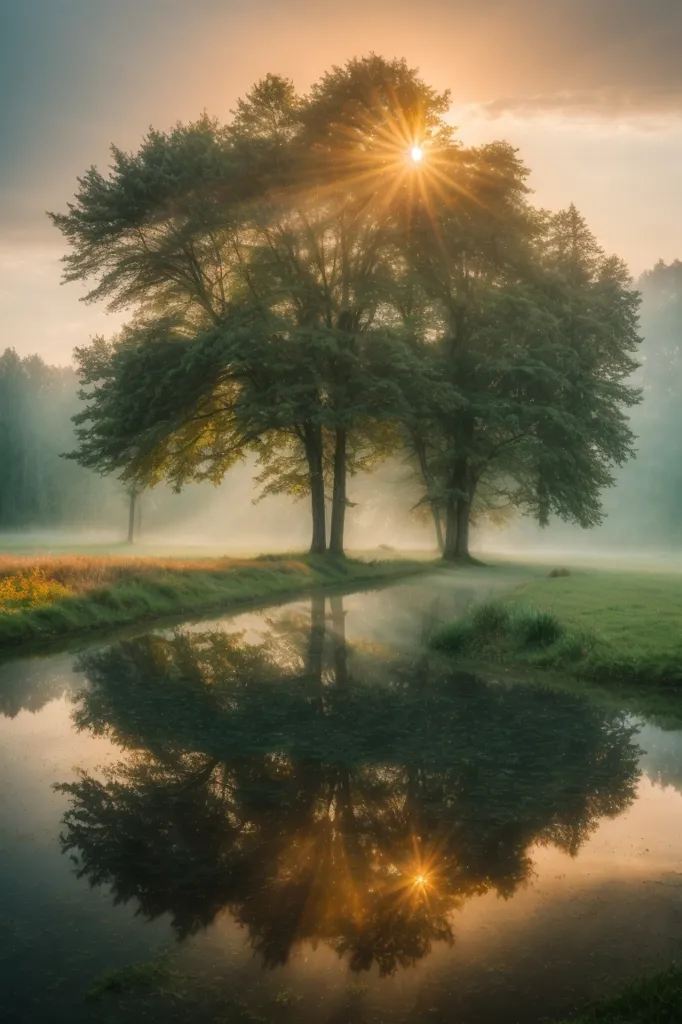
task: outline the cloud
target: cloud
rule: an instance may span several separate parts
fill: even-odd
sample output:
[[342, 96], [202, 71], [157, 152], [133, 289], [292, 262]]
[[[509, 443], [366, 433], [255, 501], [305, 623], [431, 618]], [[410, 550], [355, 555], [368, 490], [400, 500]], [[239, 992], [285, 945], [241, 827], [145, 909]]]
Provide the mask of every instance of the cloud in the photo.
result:
[[[331, 65], [372, 50], [387, 56], [405, 56], [437, 89], [451, 88], [457, 124], [460, 110], [471, 112], [483, 136], [489, 131], [484, 119], [515, 118], [512, 142], [540, 120], [598, 123], [594, 136], [609, 135], [608, 126], [627, 122], [654, 130], [675, 120], [682, 126], [682, 0], [421, 0], [415, 15], [415, 0], [344, 0], [342, 19], [337, 6], [317, 0], [29, 0], [0, 0], [0, 234], [5, 244], [29, 251], [49, 251], [56, 289], [62, 240], [45, 217], [45, 209], [63, 209], [76, 188], [76, 177], [93, 163], [104, 169], [109, 161], [109, 143], [134, 150], [150, 124], [163, 128], [197, 116], [203, 108], [225, 120], [239, 95], [268, 70], [290, 75], [303, 90]], [[651, 162], [664, 170], [655, 150], [657, 135], [651, 145]], [[529, 153], [535, 163], [542, 162], [529, 137]], [[636, 164], [636, 146], [632, 146], [627, 163]], [[596, 153], [591, 174], [604, 163]]]
[[478, 115], [493, 120], [508, 116], [525, 119], [561, 116], [573, 120], [627, 124], [643, 128], [664, 128], [672, 122], [678, 122], [682, 117], [682, 82], [680, 85], [667, 87], [607, 88], [579, 89], [500, 97], [486, 102], [470, 104], [470, 109]]
[[662, 121], [682, 117], [682, 0], [500, 0], [494, 5], [483, 0], [480, 7], [488, 11], [486, 39], [484, 22], [467, 39], [467, 47], [475, 52], [484, 70], [465, 99], [489, 118], [511, 115], [521, 119], [558, 114], [570, 118], [638, 123]]

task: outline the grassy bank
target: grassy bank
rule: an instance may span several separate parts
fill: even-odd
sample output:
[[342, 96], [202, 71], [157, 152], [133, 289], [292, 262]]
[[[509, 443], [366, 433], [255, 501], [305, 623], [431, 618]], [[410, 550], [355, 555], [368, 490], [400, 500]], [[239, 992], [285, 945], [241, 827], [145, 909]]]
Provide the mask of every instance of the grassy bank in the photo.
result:
[[616, 996], [597, 1002], [577, 1015], [560, 1023], [563, 1024], [678, 1024], [682, 1019], [682, 968], [674, 966], [664, 971], [642, 979], [629, 986]]
[[167, 617], [235, 608], [284, 599], [325, 587], [368, 586], [419, 573], [433, 567], [432, 562], [399, 560], [367, 561], [313, 557], [263, 557], [255, 559], [168, 559], [68, 556], [47, 558], [26, 558], [0, 557], [0, 649], [39, 644], [57, 638]]
[[432, 639], [435, 647], [447, 653], [551, 669], [599, 683], [678, 688], [682, 686], [682, 575], [671, 573], [581, 572], [553, 578], [534, 578], [500, 602], [481, 606], [464, 619], [445, 627]]

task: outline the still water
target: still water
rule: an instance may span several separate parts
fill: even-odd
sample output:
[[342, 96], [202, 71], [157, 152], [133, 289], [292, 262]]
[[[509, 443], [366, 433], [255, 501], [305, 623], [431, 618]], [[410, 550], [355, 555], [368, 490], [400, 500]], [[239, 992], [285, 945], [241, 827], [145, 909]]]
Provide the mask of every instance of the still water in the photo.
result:
[[676, 958], [682, 939], [682, 733], [579, 694], [464, 674], [429, 656], [424, 643], [434, 625], [484, 596], [442, 574], [370, 593], [312, 599], [253, 613], [120, 639], [81, 651], [0, 665], [0, 1020], [15, 1022], [160, 1022], [362, 1024], [485, 1024], [542, 1021]]

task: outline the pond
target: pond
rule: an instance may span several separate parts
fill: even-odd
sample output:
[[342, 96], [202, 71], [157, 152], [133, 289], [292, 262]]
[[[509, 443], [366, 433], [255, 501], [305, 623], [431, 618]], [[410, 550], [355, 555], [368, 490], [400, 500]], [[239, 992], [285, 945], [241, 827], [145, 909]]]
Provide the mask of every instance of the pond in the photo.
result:
[[443, 573], [371, 592], [309, 599], [257, 612], [119, 638], [78, 652], [6, 662], [0, 668], [0, 1021], [252, 1022], [489, 1024], [542, 1021], [675, 959], [682, 937], [682, 734], [582, 693], [464, 673], [429, 653], [425, 642], [435, 623], [461, 612], [490, 589], [472, 590]]

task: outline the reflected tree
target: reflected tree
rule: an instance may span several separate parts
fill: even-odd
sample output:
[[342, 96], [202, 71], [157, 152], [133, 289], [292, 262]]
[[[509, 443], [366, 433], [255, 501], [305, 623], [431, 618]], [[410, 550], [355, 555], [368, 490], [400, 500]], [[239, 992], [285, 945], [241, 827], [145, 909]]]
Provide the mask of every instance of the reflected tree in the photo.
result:
[[80, 689], [78, 677], [73, 673], [73, 659], [71, 655], [52, 655], [48, 658], [32, 657], [17, 658], [0, 663], [0, 716], [14, 718], [22, 711], [37, 712], [43, 709], [48, 703], [76, 693]]
[[508, 898], [530, 876], [533, 846], [551, 844], [574, 856], [603, 817], [620, 814], [634, 798], [639, 752], [626, 717], [566, 694], [487, 683], [427, 659], [387, 664], [346, 644], [342, 600], [332, 599], [329, 617], [316, 597], [307, 624], [297, 617], [273, 625], [259, 641], [248, 643], [243, 633], [189, 632], [141, 637], [83, 656], [80, 667], [89, 679], [74, 712], [79, 726], [112, 737], [127, 753], [103, 778], [88, 775], [60, 788], [71, 797], [61, 843], [91, 885], [110, 885], [116, 901], [133, 902], [147, 919], [168, 913], [180, 939], [208, 926], [225, 909], [247, 928], [253, 945], [267, 965], [283, 964], [302, 942], [327, 942], [357, 971], [375, 966], [385, 975], [426, 957], [436, 942], [453, 942], [452, 913], [471, 896], [491, 891]]

